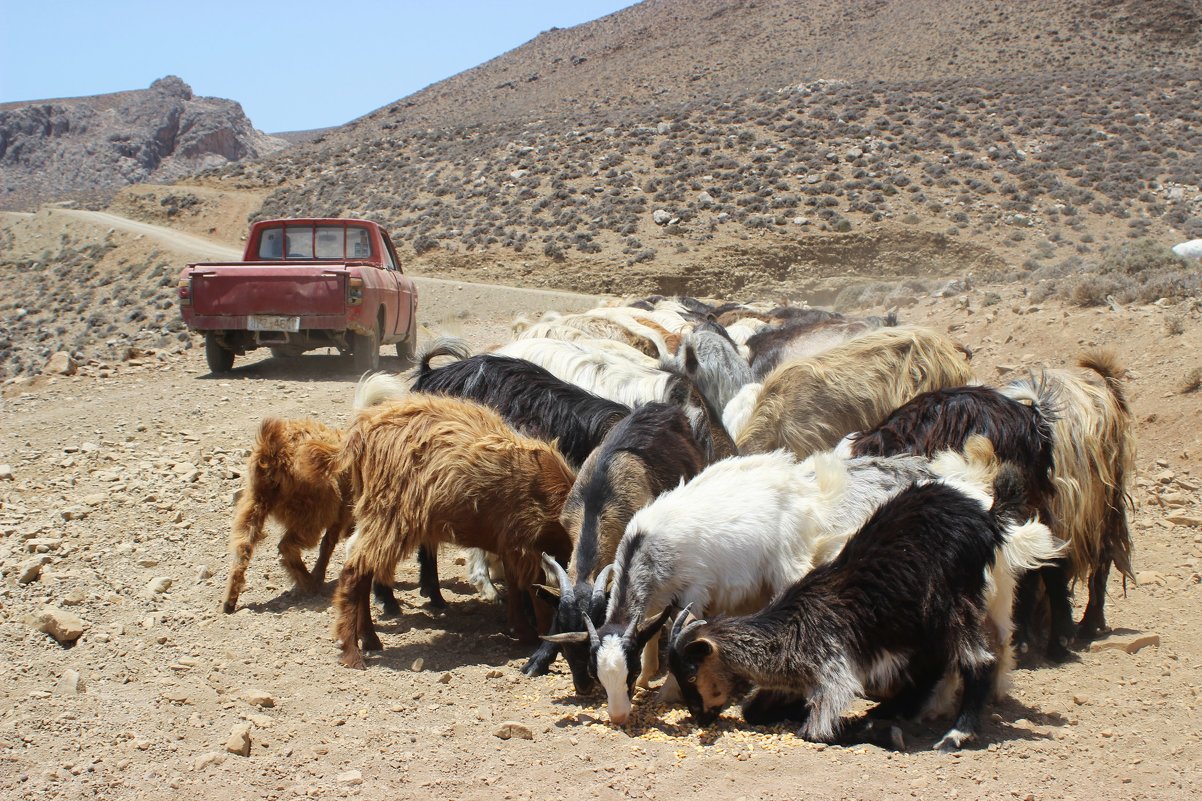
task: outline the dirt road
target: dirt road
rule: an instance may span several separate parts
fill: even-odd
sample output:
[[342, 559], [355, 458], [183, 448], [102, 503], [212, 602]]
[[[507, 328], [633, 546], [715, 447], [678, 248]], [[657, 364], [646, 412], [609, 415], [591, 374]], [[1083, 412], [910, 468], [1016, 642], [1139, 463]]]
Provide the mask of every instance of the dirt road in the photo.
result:
[[[0, 798], [429, 798], [484, 799], [651, 798], [960, 798], [1193, 799], [1202, 794], [1199, 729], [1202, 520], [1196, 490], [1199, 465], [1198, 399], [1177, 389], [1202, 344], [1196, 313], [1182, 307], [1094, 311], [1048, 305], [1032, 309], [1015, 290], [1003, 290], [1003, 300], [990, 308], [932, 299], [902, 312], [907, 319], [935, 324], [976, 348], [975, 370], [987, 382], [1012, 373], [1005, 367], [1068, 363], [1085, 344], [1115, 344], [1135, 373], [1128, 385], [1139, 423], [1141, 485], [1135, 491], [1138, 588], [1111, 581], [1108, 614], [1116, 633], [1102, 645], [1134, 647], [1142, 636], [1157, 635], [1160, 645], [1084, 651], [1074, 663], [1017, 670], [1011, 697], [991, 707], [981, 743], [954, 756], [927, 751], [941, 731], [938, 723], [911, 727], [909, 753], [817, 746], [799, 741], [785, 729], [748, 729], [732, 711], [716, 730], [696, 730], [679, 709], [657, 708], [643, 695], [631, 724], [620, 729], [607, 723], [601, 696], [577, 698], [561, 661], [549, 676], [528, 680], [517, 671], [528, 654], [504, 634], [504, 610], [474, 596], [449, 548], [439, 565], [451, 607], [433, 614], [416, 592], [416, 567], [405, 565], [398, 576], [403, 615], [380, 621], [385, 650], [361, 673], [337, 667], [328, 601], [340, 554], [321, 597], [293, 595], [269, 539], [259, 549], [237, 614], [220, 612], [232, 494], [240, 485], [244, 456], [262, 416], [313, 416], [338, 426], [348, 421], [354, 377], [343, 360], [315, 354], [291, 361], [250, 356], [225, 377], [209, 376], [199, 352], [151, 354], [113, 365], [85, 365], [79, 375], [9, 387], [0, 407], [0, 463], [11, 465], [11, 479], [0, 474], [0, 708]], [[512, 312], [564, 302], [563, 295], [527, 296], [431, 282], [422, 290], [427, 317], [454, 321], [476, 346], [505, 339]], [[67, 649], [38, 628], [46, 607], [80, 618], [83, 635]], [[506, 720], [521, 723], [533, 738], [503, 740], [493, 735]], [[1163, 334], [1168, 314], [1188, 316], [1182, 335]]]

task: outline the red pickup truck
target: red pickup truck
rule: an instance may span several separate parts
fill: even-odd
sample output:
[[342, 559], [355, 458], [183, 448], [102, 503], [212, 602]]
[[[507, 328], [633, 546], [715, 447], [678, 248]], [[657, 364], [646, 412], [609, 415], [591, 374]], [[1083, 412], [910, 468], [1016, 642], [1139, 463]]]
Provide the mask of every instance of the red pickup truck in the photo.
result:
[[411, 279], [404, 275], [387, 231], [371, 221], [351, 219], [310, 218], [260, 221], [251, 226], [242, 262], [189, 264], [180, 275], [178, 293], [182, 317], [190, 329], [205, 332], [207, 365], [215, 374], [231, 370], [235, 356], [260, 347], [270, 347], [275, 356], [295, 356], [315, 348], [336, 347], [342, 354], [352, 354], [357, 371], [378, 370], [380, 345], [395, 344], [398, 356], [412, 361], [416, 340], [417, 291]]

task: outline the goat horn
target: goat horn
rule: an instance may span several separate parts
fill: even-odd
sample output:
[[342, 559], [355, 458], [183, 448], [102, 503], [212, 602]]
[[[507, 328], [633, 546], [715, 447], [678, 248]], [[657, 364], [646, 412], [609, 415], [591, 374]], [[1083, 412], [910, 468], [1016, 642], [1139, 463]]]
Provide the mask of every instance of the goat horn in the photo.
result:
[[600, 647], [600, 639], [596, 629], [589, 615], [584, 615], [584, 620], [588, 633], [591, 647], [594, 651]]
[[670, 642], [674, 644], [681, 632], [683, 626], [694, 618], [691, 613], [691, 602], [677, 615], [671, 630]]
[[560, 588], [558, 594], [562, 597], [566, 597], [571, 594], [572, 586], [571, 582], [566, 572], [558, 562], [547, 554], [543, 552], [542, 559], [547, 575], [556, 577]]
[[608, 590], [608, 584], [614, 570], [614, 566], [612, 563], [603, 568], [598, 574], [594, 583], [593, 596], [594, 601], [603, 600]]

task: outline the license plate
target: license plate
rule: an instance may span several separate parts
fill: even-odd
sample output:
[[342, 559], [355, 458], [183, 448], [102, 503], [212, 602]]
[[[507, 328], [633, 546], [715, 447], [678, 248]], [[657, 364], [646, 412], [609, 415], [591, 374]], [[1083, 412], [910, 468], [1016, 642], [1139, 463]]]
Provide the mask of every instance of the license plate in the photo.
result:
[[295, 332], [299, 331], [300, 316], [270, 315], [250, 315], [248, 319], [248, 330], [257, 331], [276, 331]]

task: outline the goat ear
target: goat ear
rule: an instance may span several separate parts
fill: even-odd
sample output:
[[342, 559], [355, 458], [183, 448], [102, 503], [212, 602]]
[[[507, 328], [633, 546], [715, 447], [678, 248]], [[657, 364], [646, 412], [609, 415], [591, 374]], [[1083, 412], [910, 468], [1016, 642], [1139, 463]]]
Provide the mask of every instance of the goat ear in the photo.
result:
[[705, 659], [712, 654], [717, 652], [717, 645], [711, 640], [707, 638], [699, 638], [688, 644], [684, 650], [684, 656], [692, 660], [700, 661]]
[[699, 363], [695, 349], [691, 343], [685, 345], [684, 367], [688, 375], [694, 375], [699, 369]]
[[544, 635], [540, 638], [545, 641], [557, 644], [576, 643], [589, 642], [590, 636], [588, 632], [564, 632], [562, 633], [548, 635]]
[[546, 585], [536, 584], [531, 587], [541, 599], [553, 606], [559, 605], [560, 600], [560, 593], [558, 588]]
[[650, 640], [653, 635], [661, 629], [670, 616], [671, 608], [668, 607], [655, 619], [637, 630], [636, 640], [640, 646], [645, 645]]

